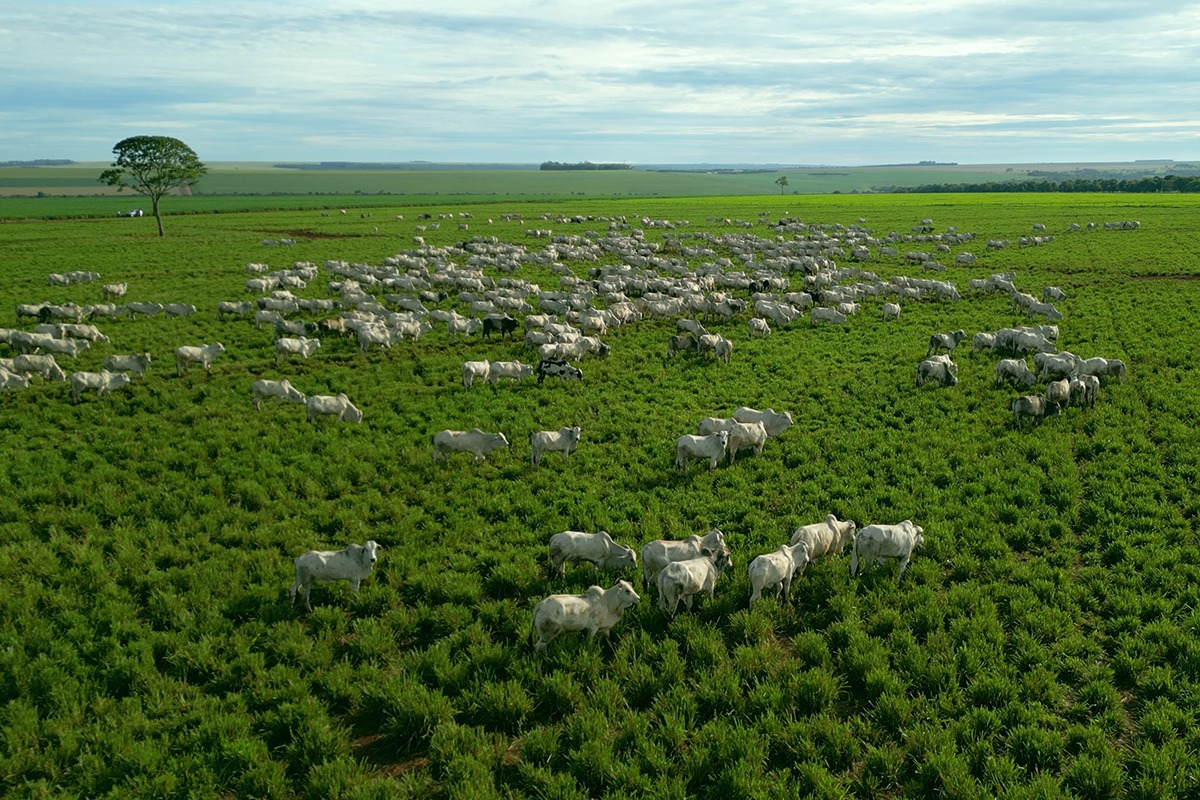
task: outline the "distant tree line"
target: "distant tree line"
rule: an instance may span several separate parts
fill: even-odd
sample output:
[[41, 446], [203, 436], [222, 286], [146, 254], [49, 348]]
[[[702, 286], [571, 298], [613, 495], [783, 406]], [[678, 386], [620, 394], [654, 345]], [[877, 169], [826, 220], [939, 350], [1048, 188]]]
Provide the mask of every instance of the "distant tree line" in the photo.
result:
[[1059, 192], [1081, 193], [1089, 192], [1124, 193], [1200, 193], [1200, 176], [1168, 175], [1131, 179], [1080, 178], [1060, 181], [1032, 180], [967, 184], [942, 183], [921, 185], [916, 187], [893, 187], [889, 190], [896, 193], [1009, 193], [1032, 192], [1050, 193]]
[[35, 159], [31, 160], [15, 160], [0, 162], [0, 167], [27, 167], [50, 166], [66, 166], [76, 163], [72, 160], [68, 159]]
[[630, 164], [610, 163], [602, 163], [598, 164], [587, 161], [582, 162], [570, 163], [551, 161], [545, 161], [540, 166], [540, 170], [547, 171], [586, 170], [590, 171], [601, 170], [630, 170], [634, 167]]

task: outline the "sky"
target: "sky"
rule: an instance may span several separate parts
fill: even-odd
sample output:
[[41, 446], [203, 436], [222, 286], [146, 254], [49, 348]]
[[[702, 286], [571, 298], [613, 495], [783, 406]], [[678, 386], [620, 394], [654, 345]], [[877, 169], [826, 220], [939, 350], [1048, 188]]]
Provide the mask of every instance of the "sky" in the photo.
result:
[[182, 139], [205, 161], [404, 161], [534, 163], [548, 160], [659, 164], [871, 165], [929, 160], [970, 164], [1130, 161], [1140, 159], [1200, 160], [1200, 0], [841, 0], [722, 0], [424, 0], [267, 0], [168, 0], [164, 2], [3, 0], [0, 11], [0, 161], [51, 158], [110, 162], [114, 143], [132, 135], [163, 135]]

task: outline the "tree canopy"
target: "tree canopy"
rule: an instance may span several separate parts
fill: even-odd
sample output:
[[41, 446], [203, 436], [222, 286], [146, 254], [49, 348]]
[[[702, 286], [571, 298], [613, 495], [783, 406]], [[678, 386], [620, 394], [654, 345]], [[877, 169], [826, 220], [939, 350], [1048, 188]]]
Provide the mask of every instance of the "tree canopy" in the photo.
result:
[[188, 145], [176, 138], [161, 136], [136, 136], [119, 141], [113, 148], [115, 159], [110, 168], [100, 175], [99, 180], [122, 190], [127, 187], [149, 198], [157, 221], [159, 235], [163, 236], [164, 232], [159, 205], [161, 198], [174, 189], [192, 185], [207, 173], [207, 168]]

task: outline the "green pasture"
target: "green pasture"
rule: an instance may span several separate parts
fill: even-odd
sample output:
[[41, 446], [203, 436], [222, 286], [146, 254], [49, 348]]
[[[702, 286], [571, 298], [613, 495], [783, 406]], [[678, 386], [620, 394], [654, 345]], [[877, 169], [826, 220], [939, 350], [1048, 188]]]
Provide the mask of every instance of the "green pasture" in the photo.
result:
[[[1195, 348], [1200, 269], [1194, 196], [771, 196], [522, 199], [364, 198], [363, 206], [207, 213], [204, 196], [168, 199], [165, 239], [150, 218], [1, 216], [0, 327], [33, 328], [14, 314], [18, 302], [100, 302], [98, 285], [48, 286], [47, 273], [94, 269], [105, 282], [129, 282], [128, 300], [195, 303], [194, 317], [95, 321], [110, 336], [64, 368], [94, 371], [109, 353], [152, 352], [150, 371], [125, 390], [73, 404], [66, 385], [41, 382], [0, 395], [0, 794], [13, 798], [738, 798], [1196, 798], [1200, 777], [1196, 697], [1200, 687], [1199, 420]], [[730, 258], [729, 239], [712, 245], [697, 235], [775, 237], [779, 218], [905, 234], [922, 219], [977, 235], [939, 260], [970, 250], [979, 262], [936, 275], [959, 285], [962, 302], [906, 302], [900, 319], [884, 324], [875, 298], [843, 327], [813, 327], [804, 319], [751, 341], [744, 316], [709, 326], [735, 343], [731, 364], [664, 352], [674, 321], [644, 321], [609, 332], [610, 356], [582, 360], [583, 382], [461, 387], [463, 360], [537, 359], [517, 341], [452, 340], [441, 323], [421, 340], [362, 354], [353, 340], [329, 337], [309, 360], [275, 366], [272, 332], [244, 320], [216, 320], [216, 302], [245, 299], [246, 263], [375, 263], [426, 244], [445, 248], [487, 236], [539, 252], [551, 243], [528, 229], [590, 238], [639, 228], [648, 243], [708, 246]], [[1104, 385], [1097, 403], [1016, 431], [1006, 405], [1016, 393], [993, 385], [994, 358], [960, 349], [958, 387], [915, 389], [914, 375], [931, 333], [1025, 324], [1007, 297], [967, 295], [967, 280], [1009, 270], [1025, 292], [1057, 284], [1067, 293], [1059, 345], [1075, 354], [1126, 360], [1129, 381]], [[604, 531], [632, 546], [724, 530], [736, 563], [694, 613], [666, 620], [636, 573], [596, 575], [577, 565], [562, 580], [549, 573], [545, 542], [559, 530]], [[746, 564], [830, 512], [863, 524], [913, 519], [927, 538], [899, 584], [890, 564], [851, 579], [848, 554], [814, 562], [793, 585], [791, 606], [767, 599], [749, 611]], [[705, 416], [725, 416], [741, 405], [791, 411], [797, 423], [756, 458], [676, 473], [673, 442]], [[643, 597], [605, 642], [565, 634], [541, 656], [532, 652], [531, 609], [542, 596], [629, 578]], [[314, 586], [312, 613], [288, 602], [294, 556], [372, 538], [383, 546], [379, 565], [354, 596], [341, 584]], [[346, 393], [365, 414], [361, 425], [306, 421], [300, 406], [250, 405], [250, 383], [285, 376], [306, 395]], [[503, 430], [513, 446], [477, 465], [460, 455], [433, 465], [429, 438], [440, 429]], [[571, 461], [529, 466], [529, 435], [577, 423], [585, 433]], [[219, 340], [228, 350], [211, 369], [175, 376], [173, 348]], [[933, 244], [897, 242], [900, 256], [860, 264], [880, 277], [923, 276], [902, 255]], [[559, 276], [531, 261], [510, 276], [558, 290]], [[1140, 220], [1139, 230], [1069, 232], [1070, 223]], [[1050, 244], [1018, 246], [1037, 222], [1055, 236]], [[328, 297], [329, 269], [298, 295]], [[597, 262], [563, 262], [582, 278]]]

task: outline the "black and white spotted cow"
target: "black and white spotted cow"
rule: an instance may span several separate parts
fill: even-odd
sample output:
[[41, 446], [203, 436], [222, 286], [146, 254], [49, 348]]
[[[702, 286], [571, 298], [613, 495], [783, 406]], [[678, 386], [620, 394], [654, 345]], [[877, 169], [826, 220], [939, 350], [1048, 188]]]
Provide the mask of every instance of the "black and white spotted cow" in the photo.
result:
[[547, 376], [559, 378], [565, 380], [582, 380], [582, 371], [571, 365], [566, 361], [558, 359], [542, 359], [537, 367], [538, 383], [541, 384]]

